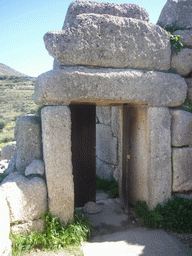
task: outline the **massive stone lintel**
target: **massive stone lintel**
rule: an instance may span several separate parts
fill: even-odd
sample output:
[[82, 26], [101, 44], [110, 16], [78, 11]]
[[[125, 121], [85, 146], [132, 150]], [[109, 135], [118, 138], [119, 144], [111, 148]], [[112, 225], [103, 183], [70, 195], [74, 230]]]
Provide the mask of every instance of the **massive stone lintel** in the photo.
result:
[[71, 122], [70, 111], [67, 106], [49, 106], [43, 108], [41, 116], [42, 120], [43, 147], [45, 167], [47, 183], [49, 204], [49, 208], [52, 214], [58, 215], [65, 224], [73, 216], [74, 208], [74, 188], [72, 171], [71, 152]]
[[51, 56], [56, 59], [59, 65], [83, 65], [87, 66], [89, 65], [102, 67], [123, 68], [145, 68], [165, 71], [169, 70], [170, 66], [171, 49], [170, 44], [170, 38], [167, 32], [159, 26], [140, 20], [130, 18], [118, 17], [105, 14], [101, 15], [97, 14], [79, 14], [74, 21], [74, 26], [61, 31], [51, 31], [45, 34], [44, 38], [45, 46]]
[[171, 197], [171, 184], [172, 180], [171, 163], [171, 133], [170, 129], [171, 121], [171, 117], [168, 108], [160, 108], [152, 107], [148, 108], [142, 107], [137, 107], [130, 109], [131, 113], [131, 158], [131, 166], [129, 172], [129, 199], [132, 204], [139, 200], [146, 201], [150, 209], [154, 208], [159, 203], [161, 203]]
[[166, 106], [173, 107], [181, 105], [185, 100], [187, 92], [187, 85], [184, 79], [177, 74], [173, 74], [160, 72], [128, 69], [118, 69], [104, 68], [94, 69], [83, 67], [65, 67], [62, 69], [49, 71], [39, 76], [37, 79], [35, 87], [35, 103], [41, 105], [49, 105], [68, 104], [72, 102], [79, 102], [90, 103], [100, 105], [121, 104], [125, 103], [142, 104], [153, 106]]

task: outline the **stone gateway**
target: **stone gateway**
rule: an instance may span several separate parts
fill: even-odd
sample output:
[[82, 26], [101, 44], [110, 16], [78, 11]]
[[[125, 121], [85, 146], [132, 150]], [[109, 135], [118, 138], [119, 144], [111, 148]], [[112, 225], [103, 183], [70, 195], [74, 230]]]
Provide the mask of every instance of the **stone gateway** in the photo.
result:
[[[70, 4], [62, 30], [47, 32], [44, 37], [45, 46], [49, 53], [54, 59], [53, 69], [39, 76], [36, 81], [34, 96], [35, 103], [41, 106], [39, 116], [29, 115], [20, 117], [15, 127], [16, 148], [4, 173], [8, 175], [0, 185], [0, 198], [6, 213], [2, 234], [7, 245], [0, 247], [0, 252], [10, 250], [9, 231], [11, 222], [11, 231], [16, 232], [42, 230], [44, 223], [39, 217], [49, 208], [51, 213], [57, 215], [66, 223], [73, 217], [74, 207], [85, 206], [84, 210], [90, 212], [99, 212], [100, 208], [96, 209], [94, 203], [96, 195], [96, 175], [102, 178], [114, 177], [119, 183], [119, 193], [127, 212], [129, 205], [139, 200], [145, 201], [151, 210], [158, 204], [170, 199], [173, 193], [183, 192], [192, 190], [192, 113], [177, 109], [187, 99], [192, 99], [191, 25], [187, 26], [182, 6], [183, 2], [190, 7], [192, 2], [180, 0], [176, 1], [168, 0], [164, 8], [158, 23], [168, 25], [167, 16], [172, 8], [178, 12], [182, 18], [182, 30], [178, 30], [183, 37], [183, 42], [186, 48], [177, 55], [173, 53], [168, 32], [160, 26], [149, 23], [149, 16], [146, 10], [136, 5], [130, 4], [117, 4], [88, 1], [75, 1]], [[171, 23], [178, 22], [174, 13]], [[13, 224], [19, 222], [18, 226]]]
[[[158, 25], [148, 23], [148, 16], [145, 10], [135, 5], [126, 4], [122, 5], [105, 3], [78, 1], [71, 4], [68, 10], [62, 31], [52, 31], [45, 34], [44, 38], [45, 46], [51, 56], [55, 59], [53, 69], [41, 75], [37, 79], [35, 87], [35, 103], [44, 106], [41, 113], [44, 163], [48, 189], [49, 205], [51, 212], [58, 215], [65, 221], [72, 216], [74, 208], [74, 197], [82, 201], [83, 195], [88, 193], [90, 184], [94, 185], [95, 166], [90, 170], [84, 162], [74, 162], [76, 152], [70, 149], [78, 145], [79, 149], [86, 155], [85, 159], [91, 159], [92, 150], [87, 145], [89, 138], [84, 136], [87, 132], [86, 127], [91, 126], [83, 113], [81, 118], [85, 120], [86, 126], [76, 124], [77, 130], [71, 129], [74, 125], [76, 112], [72, 111], [72, 105], [80, 108], [80, 104], [92, 108], [97, 106], [97, 114], [100, 106], [119, 107], [117, 114], [118, 126], [115, 138], [109, 127], [111, 123], [110, 118], [103, 120], [103, 124], [98, 126], [97, 134], [97, 149], [93, 154], [97, 155], [97, 168], [101, 176], [105, 177], [110, 175], [112, 168], [115, 176], [119, 181], [120, 193], [126, 207], [128, 207], [128, 201], [133, 204], [138, 200], [145, 200], [150, 208], [154, 208], [159, 203], [171, 198], [172, 185], [171, 148], [171, 115], [168, 107], [176, 107], [184, 103], [187, 93], [187, 83], [180, 75], [164, 72], [169, 70], [171, 62], [171, 47], [168, 33]], [[84, 183], [85, 176], [81, 176], [77, 168], [84, 169], [88, 172], [93, 172], [93, 176]], [[111, 151], [106, 149], [102, 142], [110, 140]], [[71, 132], [83, 137], [85, 142], [73, 138]], [[101, 142], [98, 138], [100, 133], [104, 136]], [[117, 144], [118, 137], [118, 151], [112, 150]], [[108, 129], [104, 122], [108, 122]], [[102, 168], [108, 173], [103, 173]], [[73, 192], [78, 193], [78, 198]]]

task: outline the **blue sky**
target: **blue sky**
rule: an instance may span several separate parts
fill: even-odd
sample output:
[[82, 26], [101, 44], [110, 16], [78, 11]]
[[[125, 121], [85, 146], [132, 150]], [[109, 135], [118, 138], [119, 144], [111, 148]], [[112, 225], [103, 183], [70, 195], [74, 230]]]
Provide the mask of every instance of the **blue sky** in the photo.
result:
[[[0, 0], [0, 63], [3, 63], [19, 71], [20, 72], [30, 76], [37, 76], [44, 72], [52, 69], [53, 58], [49, 55], [44, 46], [43, 35], [47, 32], [53, 30], [61, 30], [68, 7], [72, 0], [34, 0], [30, 1], [24, 0]], [[100, 0], [102, 2], [127, 3], [138, 4], [147, 10], [149, 14], [150, 22], [156, 24], [161, 11], [167, 0], [130, 0], [126, 1], [122, 0], [110, 0], [106, 1]]]

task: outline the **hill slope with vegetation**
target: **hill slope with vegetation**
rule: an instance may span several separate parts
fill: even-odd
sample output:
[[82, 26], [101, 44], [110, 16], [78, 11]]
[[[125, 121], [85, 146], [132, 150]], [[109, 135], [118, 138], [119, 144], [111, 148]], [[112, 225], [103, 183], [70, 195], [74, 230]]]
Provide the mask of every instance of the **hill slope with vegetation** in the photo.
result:
[[33, 98], [34, 92], [34, 85], [36, 78], [26, 76], [1, 63], [0, 64], [0, 149], [8, 142], [14, 140], [14, 130], [15, 124], [18, 118], [23, 115], [28, 114], [36, 114], [38, 107], [34, 102]]
[[5, 76], [3, 75], [10, 76], [27, 76], [17, 71], [6, 65], [2, 63], [0, 63], [0, 76]]

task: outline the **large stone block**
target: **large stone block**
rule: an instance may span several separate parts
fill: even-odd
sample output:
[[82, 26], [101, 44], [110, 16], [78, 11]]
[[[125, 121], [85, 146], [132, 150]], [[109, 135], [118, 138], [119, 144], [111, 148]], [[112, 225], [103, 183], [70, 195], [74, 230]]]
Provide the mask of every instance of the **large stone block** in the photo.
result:
[[167, 0], [167, 1], [161, 12], [160, 16], [157, 23], [158, 24], [164, 27], [170, 27], [183, 28], [181, 29], [187, 28], [185, 29], [191, 28], [192, 24], [192, 14], [191, 16], [192, 8], [192, 4], [191, 0]]
[[68, 27], [69, 26], [73, 26], [76, 16], [80, 14], [87, 13], [102, 14], [106, 14], [114, 16], [123, 17], [133, 18], [145, 21], [149, 21], [149, 16], [146, 10], [138, 5], [132, 4], [119, 4], [103, 2], [85, 1], [73, 1], [69, 6], [65, 19], [64, 24], [62, 29], [64, 29]]
[[192, 190], [192, 148], [173, 148], [173, 191], [176, 192], [180, 192]]
[[96, 115], [99, 122], [100, 123], [108, 125], [112, 124], [111, 123], [111, 107], [107, 106], [108, 107], [102, 107], [98, 106], [97, 108], [96, 106]]
[[14, 141], [12, 142], [10, 142], [3, 147], [2, 152], [2, 159], [5, 159], [10, 160], [14, 153], [16, 149], [16, 142]]
[[10, 227], [9, 208], [6, 201], [5, 195], [0, 186], [0, 204], [1, 208], [0, 213], [1, 211], [0, 224], [0, 255], [3, 256], [11, 256], [11, 242], [9, 238], [10, 228]]
[[149, 207], [151, 208], [155, 207], [159, 203], [161, 203], [171, 198], [172, 171], [171, 168], [171, 116], [168, 108], [148, 108], [148, 122], [149, 152], [149, 167], [150, 169], [148, 173], [149, 177]]
[[17, 220], [21, 224], [27, 223], [31, 221], [37, 220], [41, 218], [41, 214], [45, 214], [47, 207], [47, 191], [45, 182], [42, 178], [35, 177], [31, 179], [27, 179], [18, 172], [15, 172], [10, 174], [5, 178], [1, 184], [1, 187], [5, 194], [7, 202], [9, 206], [10, 212], [10, 223], [14, 224]]
[[96, 154], [99, 159], [102, 160], [107, 163], [112, 164], [117, 164], [117, 146], [118, 148], [117, 142], [117, 138], [112, 135], [111, 127], [106, 125], [100, 124], [98, 126], [97, 124], [96, 135]]
[[45, 220], [41, 219], [39, 219], [37, 220], [29, 221], [25, 223], [15, 225], [11, 225], [11, 232], [14, 234], [30, 234], [32, 232], [43, 232], [45, 227]]
[[129, 192], [129, 199], [131, 203], [135, 204], [137, 200], [146, 201], [148, 204], [149, 199], [148, 184], [148, 140], [147, 128], [148, 130], [147, 123], [147, 108], [137, 107], [133, 107], [135, 108], [130, 108], [131, 116], [131, 126], [130, 139], [131, 149], [130, 153], [131, 157], [130, 156], [129, 184], [128, 188]]
[[179, 75], [186, 76], [191, 72], [192, 72], [192, 49], [185, 48], [182, 50], [177, 54], [173, 54], [171, 61], [171, 67], [176, 70]]
[[71, 102], [90, 102], [99, 105], [107, 105], [117, 103], [121, 104], [124, 103], [147, 104], [153, 106], [180, 106], [185, 100], [187, 92], [187, 85], [184, 79], [178, 75], [174, 74], [151, 71], [147, 71], [124, 69], [106, 69], [102, 68], [94, 70], [83, 67], [66, 67], [60, 70], [54, 70], [46, 72], [38, 77], [35, 86], [35, 103], [41, 105], [49, 105], [68, 104]]
[[30, 165], [27, 166], [25, 172], [25, 176], [31, 175], [33, 174], [37, 174], [43, 176], [45, 172], [44, 169], [44, 162], [41, 160], [35, 159], [37, 160], [32, 161]]
[[192, 113], [186, 111], [180, 110], [173, 110], [171, 111], [172, 117], [172, 146], [181, 147], [181, 146], [192, 145]]
[[41, 113], [42, 121], [43, 145], [44, 158], [46, 179], [47, 179], [48, 196], [49, 200], [49, 208], [52, 214], [54, 214], [60, 217], [66, 224], [69, 219], [73, 217], [74, 207], [74, 185], [73, 180], [72, 169], [71, 136], [71, 122], [70, 109], [66, 106], [50, 106], [43, 108]]
[[129, 190], [130, 202], [134, 203], [139, 200], [143, 200], [146, 201], [150, 209], [154, 208], [159, 203], [161, 203], [171, 197], [171, 184], [172, 180], [171, 165], [171, 135], [170, 133], [171, 117], [167, 108], [144, 108], [134, 108], [131, 110], [131, 154], [130, 158], [129, 185]]
[[96, 172], [97, 176], [101, 178], [102, 179], [110, 179], [113, 175], [115, 168], [116, 167], [112, 164], [105, 163], [105, 162], [97, 158], [96, 159]]
[[181, 36], [180, 40], [184, 46], [184, 47], [191, 48], [192, 48], [192, 30], [178, 30], [172, 33], [175, 35], [179, 35]]
[[81, 14], [76, 16], [73, 27], [69, 27], [65, 30], [59, 31], [51, 31], [45, 34], [44, 37], [45, 46], [51, 56], [55, 59], [59, 65], [78, 65], [102, 67], [123, 68], [137, 68], [161, 70], [167, 71], [170, 67], [170, 60], [171, 54], [170, 39], [168, 33], [159, 26], [143, 21], [130, 18], [118, 17], [105, 14], [104, 15], [94, 14]]
[[19, 118], [16, 124], [15, 131], [15, 136], [17, 144], [17, 152], [16, 163], [16, 167], [18, 171], [24, 174], [25, 170], [25, 169], [33, 160], [42, 158], [41, 128], [40, 119], [38, 116], [31, 115], [27, 115]]

